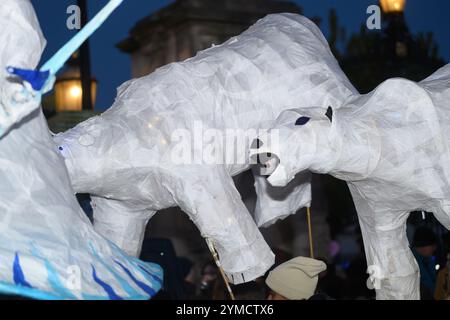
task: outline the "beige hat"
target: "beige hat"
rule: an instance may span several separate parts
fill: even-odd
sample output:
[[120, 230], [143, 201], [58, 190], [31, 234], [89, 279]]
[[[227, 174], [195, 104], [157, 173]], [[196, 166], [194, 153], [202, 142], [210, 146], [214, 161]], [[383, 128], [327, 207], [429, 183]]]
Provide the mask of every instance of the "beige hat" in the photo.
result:
[[314, 295], [317, 286], [319, 273], [326, 270], [327, 267], [325, 263], [321, 261], [304, 257], [297, 257], [279, 266], [270, 272], [266, 280], [266, 284], [275, 292], [290, 300], [299, 300], [308, 299]]

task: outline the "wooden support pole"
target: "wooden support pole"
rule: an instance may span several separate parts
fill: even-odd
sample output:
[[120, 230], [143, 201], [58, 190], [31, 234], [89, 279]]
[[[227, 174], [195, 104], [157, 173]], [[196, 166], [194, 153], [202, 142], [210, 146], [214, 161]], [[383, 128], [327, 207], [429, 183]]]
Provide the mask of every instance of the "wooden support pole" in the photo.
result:
[[221, 265], [219, 259], [217, 252], [211, 240], [207, 239], [206, 240], [208, 247], [212, 254], [214, 260], [219, 270], [227, 289], [230, 296], [231, 300], [235, 301], [235, 297], [233, 292], [230, 286], [229, 282]]
[[312, 229], [311, 212], [311, 208], [309, 207], [307, 207], [307, 215], [308, 233], [309, 243], [310, 253], [310, 257], [314, 259], [314, 251], [313, 242]]

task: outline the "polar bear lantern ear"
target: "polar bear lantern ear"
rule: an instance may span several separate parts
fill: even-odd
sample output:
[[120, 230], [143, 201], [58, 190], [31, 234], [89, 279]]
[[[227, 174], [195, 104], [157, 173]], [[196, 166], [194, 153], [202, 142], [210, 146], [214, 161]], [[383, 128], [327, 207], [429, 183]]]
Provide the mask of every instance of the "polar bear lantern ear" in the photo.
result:
[[330, 106], [329, 106], [325, 115], [326, 115], [326, 116], [330, 121], [332, 124], [333, 120], [333, 116], [334, 112], [332, 107]]

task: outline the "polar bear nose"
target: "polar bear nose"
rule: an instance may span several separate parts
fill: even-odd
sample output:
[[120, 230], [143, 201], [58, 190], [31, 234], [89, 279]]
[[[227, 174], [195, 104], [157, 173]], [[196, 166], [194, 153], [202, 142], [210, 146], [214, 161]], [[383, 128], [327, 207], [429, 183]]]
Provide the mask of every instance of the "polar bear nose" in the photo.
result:
[[264, 143], [259, 139], [255, 139], [251, 145], [250, 156], [253, 163], [261, 166], [260, 171], [261, 169], [260, 175], [269, 175], [275, 171], [281, 160], [269, 150], [268, 146], [264, 146]]
[[280, 164], [280, 160], [277, 155], [269, 154], [264, 154], [266, 155], [262, 155], [262, 159], [260, 159], [262, 164], [261, 172], [260, 173], [265, 176], [269, 176], [273, 174]]

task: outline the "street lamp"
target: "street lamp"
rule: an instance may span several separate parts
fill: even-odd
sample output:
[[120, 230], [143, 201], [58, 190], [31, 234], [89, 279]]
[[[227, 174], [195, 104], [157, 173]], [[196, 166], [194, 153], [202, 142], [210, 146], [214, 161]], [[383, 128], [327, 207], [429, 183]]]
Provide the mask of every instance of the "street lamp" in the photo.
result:
[[[67, 63], [66, 69], [57, 78], [55, 84], [55, 96], [56, 112], [66, 112], [83, 111], [83, 92], [82, 80], [78, 61], [79, 61], [77, 54], [75, 54]], [[90, 82], [90, 90], [91, 106], [95, 105], [97, 87], [97, 83], [95, 79], [91, 77]]]
[[404, 11], [406, 3], [406, 0], [380, 0], [380, 2], [384, 15], [385, 20], [389, 23], [385, 29], [385, 33], [387, 37], [388, 49], [388, 54], [394, 54], [395, 59], [405, 59], [409, 54], [409, 47], [412, 41], [408, 26], [407, 26], [404, 15]]
[[403, 13], [406, 4], [406, 0], [380, 0], [380, 2], [382, 9], [385, 14], [394, 14]]

